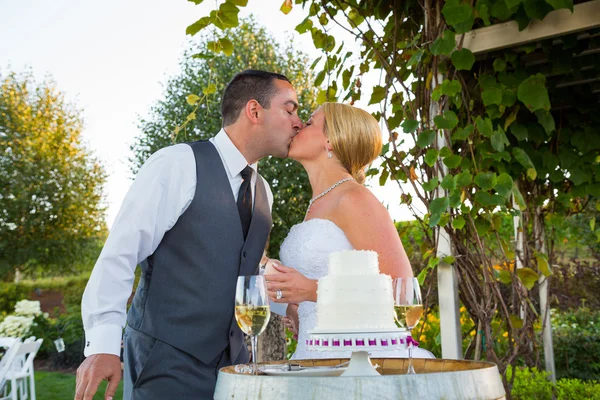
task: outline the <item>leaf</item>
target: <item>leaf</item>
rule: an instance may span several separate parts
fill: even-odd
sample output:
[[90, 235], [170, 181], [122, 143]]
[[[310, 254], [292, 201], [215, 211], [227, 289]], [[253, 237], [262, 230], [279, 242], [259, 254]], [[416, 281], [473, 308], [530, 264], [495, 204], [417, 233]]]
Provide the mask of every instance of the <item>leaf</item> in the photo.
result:
[[187, 1], [192, 2], [196, 5], [198, 5], [202, 3], [204, 1], [202, 0], [189, 0]]
[[526, 15], [531, 19], [543, 20], [548, 13], [554, 9], [550, 5], [542, 0], [523, 0], [523, 4]]
[[431, 213], [431, 216], [429, 224], [431, 227], [436, 226], [439, 222], [441, 218], [442, 213], [443, 213], [448, 209], [449, 205], [449, 199], [446, 197], [440, 197], [433, 200], [430, 204], [429, 209]]
[[513, 135], [520, 141], [524, 141], [528, 138], [528, 134], [527, 129], [526, 127], [517, 123], [515, 123], [510, 126], [510, 130]]
[[439, 156], [443, 158], [448, 157], [453, 154], [451, 149], [447, 146], [444, 146], [441, 150], [440, 148]]
[[210, 84], [205, 88], [203, 90], [203, 94], [208, 95], [216, 93], [217, 89], [216, 84], [212, 83], [214, 84]]
[[429, 272], [429, 269], [425, 268], [417, 275], [417, 279], [418, 281], [420, 286], [423, 286], [425, 280], [428, 272]]
[[219, 39], [219, 41], [221, 47], [221, 51], [227, 56], [231, 56], [233, 51], [233, 46], [232, 42], [228, 39], [224, 38]]
[[545, 110], [537, 110], [535, 113], [538, 120], [538, 122], [544, 129], [549, 136], [556, 129], [555, 124], [554, 118], [550, 112]]
[[453, 26], [463, 22], [465, 22], [472, 18], [472, 8], [467, 4], [463, 3], [458, 0], [447, 0], [442, 10], [442, 13], [446, 19], [446, 23]]
[[547, 257], [545, 254], [538, 253], [536, 256], [537, 265], [538, 267], [538, 271], [539, 271], [546, 277], [550, 276], [552, 273]]
[[537, 176], [537, 172], [531, 160], [525, 151], [519, 148], [513, 148], [513, 155], [518, 162], [527, 170], [527, 176], [531, 179], [529, 180], [534, 180]]
[[194, 94], [188, 94], [190, 95], [186, 96], [186, 101], [189, 105], [194, 106], [200, 99], [200, 97], [198, 95]]
[[489, 190], [495, 187], [497, 183], [497, 175], [493, 172], [480, 172], [474, 177], [474, 182], [483, 190]]
[[489, 231], [491, 226], [489, 221], [483, 218], [479, 217], [476, 217], [474, 221], [475, 226], [477, 233], [481, 236], [482, 236], [486, 235]]
[[475, 62], [475, 57], [473, 53], [469, 49], [463, 48], [464, 49], [454, 51], [451, 56], [452, 63], [457, 70], [470, 70]]
[[384, 186], [389, 176], [389, 172], [388, 169], [384, 169], [381, 174], [379, 178], [379, 184], [380, 186]]
[[462, 202], [461, 198], [461, 194], [460, 190], [452, 189], [449, 200], [449, 207], [454, 208], [458, 208], [461, 206]]
[[348, 19], [351, 23], [350, 25], [354, 27], [358, 27], [364, 20], [364, 18], [359, 11], [352, 7], [348, 14]]
[[407, 67], [410, 68], [417, 65], [421, 60], [424, 53], [424, 49], [421, 49], [414, 53], [413, 54], [407, 63]]
[[464, 171], [456, 175], [456, 182], [459, 187], [464, 187], [468, 186], [473, 182], [473, 178], [472, 174], [467, 171]]
[[[296, 26], [295, 30], [300, 34], [303, 34], [308, 31], [313, 27], [313, 22], [307, 16], [303, 22]], [[314, 67], [315, 66], [311, 67], [314, 68]]]
[[479, 115], [476, 120], [476, 125], [478, 130], [483, 136], [490, 137], [493, 133], [493, 128], [491, 120], [488, 118], [483, 119]]
[[596, 221], [595, 217], [592, 217], [589, 222], [590, 228], [592, 232], [595, 230], [595, 225]]
[[443, 179], [440, 185], [443, 189], [448, 190], [450, 190], [455, 189], [456, 185], [454, 178], [451, 174], [447, 174]]
[[518, 188], [517, 183], [518, 182], [514, 182], [512, 193], [515, 201], [521, 210], [522, 210], [526, 209], [526, 205], [523, 197]]
[[444, 55], [449, 56], [454, 49], [456, 45], [455, 37], [455, 33], [450, 30], [445, 30], [442, 35], [435, 40], [432, 44], [430, 48], [431, 53], [436, 56], [440, 55]]
[[282, 4], [280, 8], [280, 11], [286, 15], [290, 13], [293, 7], [292, 0], [285, 0]]
[[452, 140], [465, 140], [470, 137], [470, 136], [474, 131], [474, 127], [471, 123], [465, 127], [461, 129], [458, 129], [452, 136]]
[[511, 113], [506, 117], [504, 125], [504, 130], [506, 131], [509, 127], [516, 119], [518, 112], [520, 108], [518, 105], [517, 107], [515, 107]]
[[415, 132], [418, 127], [419, 123], [417, 120], [407, 119], [401, 125], [405, 133], [411, 133]]
[[453, 111], [449, 110], [444, 112], [443, 116], [439, 115], [434, 118], [434, 122], [439, 129], [447, 129], [452, 130], [458, 123], [458, 119], [456, 115]]
[[418, 176], [415, 171], [415, 167], [413, 166], [411, 166], [409, 170], [409, 179], [412, 181], [418, 180]]
[[478, 0], [476, 5], [476, 9], [479, 16], [484, 22], [485, 25], [488, 26], [491, 24], [489, 17], [490, 17], [490, 12], [492, 5], [489, 1], [490, 0]]
[[501, 103], [502, 99], [502, 90], [499, 88], [492, 88], [494, 89], [485, 90], [481, 92], [483, 102], [486, 107], [490, 105], [498, 105]]
[[442, 261], [443, 262], [446, 264], [452, 264], [456, 261], [455, 257], [451, 256], [447, 256], [443, 258]]
[[434, 166], [438, 158], [439, 153], [437, 149], [429, 149], [426, 154], [424, 158], [425, 163], [429, 166], [432, 167]]
[[424, 148], [428, 146], [434, 142], [435, 138], [435, 131], [431, 130], [424, 130], [419, 136], [416, 143], [420, 148]]
[[519, 268], [516, 273], [523, 284], [528, 290], [531, 290], [535, 284], [539, 277], [539, 275], [533, 270], [529, 268], [525, 267], [523, 268]]
[[457, 230], [461, 230], [465, 225], [466, 221], [465, 221], [464, 217], [463, 217], [459, 215], [452, 220], [452, 228]]
[[451, 80], [445, 79], [442, 84], [441, 86], [441, 90], [442, 94], [446, 95], [451, 97], [461, 92], [462, 88], [460, 81], [456, 80]]
[[386, 96], [387, 92], [385, 88], [381, 86], [374, 86], [373, 89], [370, 101], [369, 101], [368, 105], [380, 103], [382, 101], [383, 101]]
[[531, 76], [526, 79], [519, 85], [517, 93], [518, 99], [527, 106], [530, 111], [534, 112], [540, 109], [549, 110], [550, 108], [550, 102], [547, 89], [545, 85], [546, 79], [543, 74], [538, 73], [538, 74]]
[[494, 188], [499, 195], [507, 199], [512, 192], [513, 188], [513, 179], [509, 174], [505, 173], [501, 173], [497, 179], [497, 183]]
[[493, 133], [491, 139], [491, 144], [494, 149], [498, 152], [500, 152], [504, 151], [505, 145], [509, 145], [509, 142], [503, 130], [500, 128]]
[[510, 315], [509, 318], [512, 326], [516, 329], [521, 329], [523, 326], [523, 321], [519, 316], [515, 315]]
[[559, 9], [564, 8], [568, 9], [572, 12], [574, 11], [574, 7], [573, 0], [545, 0], [546, 2], [547, 3], [551, 5], [554, 9]]
[[423, 189], [428, 192], [432, 191], [437, 188], [439, 182], [438, 178], [432, 178], [431, 180], [422, 184]]
[[445, 158], [444, 157], [443, 163], [450, 169], [452, 169], [458, 167], [461, 163], [463, 158], [461, 156], [457, 155], [451, 155]]
[[504, 0], [506, 4], [506, 5], [509, 9], [517, 6], [522, 3], [523, 0]]
[[501, 58], [496, 58], [493, 63], [493, 67], [496, 72], [501, 72], [505, 70], [506, 68], [506, 62], [505, 60]]
[[512, 281], [512, 276], [509, 270], [502, 270], [498, 272], [498, 280], [502, 283], [506, 284], [510, 284]]
[[193, 36], [194, 35], [201, 30], [207, 27], [212, 21], [213, 20], [209, 17], [203, 17], [186, 28], [186, 34]]

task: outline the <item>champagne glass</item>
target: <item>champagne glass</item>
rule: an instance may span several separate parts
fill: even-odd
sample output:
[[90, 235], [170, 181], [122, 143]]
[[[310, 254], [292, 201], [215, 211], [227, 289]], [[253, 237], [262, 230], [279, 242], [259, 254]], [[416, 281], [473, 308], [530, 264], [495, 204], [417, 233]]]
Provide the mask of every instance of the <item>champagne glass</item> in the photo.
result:
[[237, 280], [235, 302], [235, 317], [239, 327], [245, 334], [251, 336], [252, 357], [253, 365], [252, 374], [257, 375], [257, 366], [256, 362], [257, 358], [256, 352], [258, 335], [262, 334], [268, 324], [270, 316], [269, 298], [267, 292], [266, 282], [263, 276], [257, 275], [251, 275], [249, 276], [239, 276]]
[[[423, 312], [423, 308], [420, 288], [417, 278], [397, 278], [393, 280], [394, 306], [396, 317], [396, 324], [407, 329], [412, 338], [412, 329], [418, 324]], [[408, 345], [409, 357], [409, 365], [407, 374], [416, 374], [412, 364], [412, 350], [413, 344], [411, 340]]]

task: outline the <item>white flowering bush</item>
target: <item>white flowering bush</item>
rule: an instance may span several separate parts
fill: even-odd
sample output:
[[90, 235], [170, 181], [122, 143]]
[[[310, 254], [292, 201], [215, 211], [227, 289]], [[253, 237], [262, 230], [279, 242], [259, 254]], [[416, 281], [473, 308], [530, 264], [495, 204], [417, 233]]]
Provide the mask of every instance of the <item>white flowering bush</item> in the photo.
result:
[[23, 338], [29, 336], [33, 327], [37, 324], [36, 317], [48, 318], [48, 314], [41, 311], [40, 302], [38, 301], [22, 300], [16, 303], [14, 314], [6, 316], [2, 322], [0, 322], [0, 336]]
[[5, 336], [9, 337], [22, 338], [28, 335], [34, 323], [34, 317], [32, 316], [8, 315], [0, 324], [0, 336]]
[[34, 317], [42, 314], [42, 313], [39, 301], [20, 300], [22, 301], [17, 302], [15, 306], [15, 314], [22, 316], [32, 316]]

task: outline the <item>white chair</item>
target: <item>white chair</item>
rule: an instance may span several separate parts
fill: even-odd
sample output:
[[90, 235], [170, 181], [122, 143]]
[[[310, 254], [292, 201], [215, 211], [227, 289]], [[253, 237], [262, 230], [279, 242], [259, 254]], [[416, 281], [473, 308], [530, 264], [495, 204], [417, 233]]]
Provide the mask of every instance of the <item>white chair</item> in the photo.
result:
[[[38, 351], [44, 339], [28, 338], [20, 346], [12, 363], [12, 368], [10, 368], [7, 374], [6, 379], [11, 381], [11, 400], [17, 400], [17, 390], [19, 391], [19, 400], [24, 400], [28, 399], [32, 400], [36, 400], [34, 373], [34, 366], [33, 362]], [[29, 385], [26, 383], [29, 378]]]
[[21, 339], [1, 337], [0, 340], [0, 347], [6, 348], [6, 351], [4, 355], [0, 360], [0, 400], [10, 400], [11, 398], [16, 399], [16, 386], [11, 382], [11, 392], [9, 395], [7, 390], [8, 388], [7, 383], [10, 379], [8, 376], [13, 366], [13, 362], [17, 356], [20, 349], [21, 343]]

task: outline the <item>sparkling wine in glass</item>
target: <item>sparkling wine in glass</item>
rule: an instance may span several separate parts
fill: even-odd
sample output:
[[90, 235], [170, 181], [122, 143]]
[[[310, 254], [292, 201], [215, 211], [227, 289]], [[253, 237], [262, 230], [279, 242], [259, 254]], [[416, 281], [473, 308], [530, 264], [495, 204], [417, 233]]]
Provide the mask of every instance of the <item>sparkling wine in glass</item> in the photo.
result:
[[235, 303], [235, 317], [239, 327], [245, 334], [251, 337], [252, 356], [253, 366], [252, 372], [255, 376], [257, 373], [256, 359], [257, 337], [264, 332], [270, 318], [269, 298], [267, 292], [266, 282], [263, 276], [257, 275], [252, 275], [248, 276], [239, 276], [237, 281]]
[[[420, 288], [417, 278], [397, 278], [393, 280], [394, 306], [396, 317], [396, 324], [407, 329], [412, 338], [412, 330], [418, 323], [423, 313], [423, 308]], [[409, 365], [407, 374], [416, 374], [412, 364], [412, 350], [413, 344], [409, 343], [408, 347], [409, 355]]]

